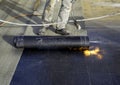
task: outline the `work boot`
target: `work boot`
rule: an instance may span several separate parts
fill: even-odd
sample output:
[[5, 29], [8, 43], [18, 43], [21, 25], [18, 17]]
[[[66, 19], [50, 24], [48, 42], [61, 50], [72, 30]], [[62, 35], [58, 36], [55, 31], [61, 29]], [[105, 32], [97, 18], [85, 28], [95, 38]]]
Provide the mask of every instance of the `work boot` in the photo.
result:
[[44, 35], [46, 30], [46, 27], [41, 27], [43, 28], [40, 28], [37, 34], [38, 35]]
[[42, 15], [41, 14], [39, 11], [35, 11], [34, 10], [33, 15], [38, 16]]
[[69, 35], [70, 33], [63, 29], [57, 29], [56, 28], [55, 33], [63, 35]]

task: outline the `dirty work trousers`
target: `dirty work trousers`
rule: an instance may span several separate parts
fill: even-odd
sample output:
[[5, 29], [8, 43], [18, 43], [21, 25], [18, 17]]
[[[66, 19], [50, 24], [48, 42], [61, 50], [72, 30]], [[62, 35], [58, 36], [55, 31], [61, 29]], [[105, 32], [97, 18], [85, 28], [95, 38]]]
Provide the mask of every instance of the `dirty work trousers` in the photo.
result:
[[36, 11], [38, 8], [40, 4], [40, 1], [42, 0], [36, 0], [35, 3], [33, 10]]
[[[58, 16], [57, 22], [63, 22], [57, 25], [57, 29], [64, 29], [68, 21], [71, 9], [72, 9], [72, 1], [74, 0], [59, 0], [59, 4], [61, 1], [61, 5], [60, 10]], [[43, 17], [44, 21], [51, 22], [53, 17], [55, 5], [58, 0], [48, 0], [48, 4], [47, 2], [44, 14], [44, 19]]]

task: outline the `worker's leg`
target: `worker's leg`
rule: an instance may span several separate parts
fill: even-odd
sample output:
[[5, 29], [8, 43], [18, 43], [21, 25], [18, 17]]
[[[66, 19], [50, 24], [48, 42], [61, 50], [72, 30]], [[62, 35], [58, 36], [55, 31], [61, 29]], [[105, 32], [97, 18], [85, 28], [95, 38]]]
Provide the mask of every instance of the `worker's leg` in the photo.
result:
[[[54, 7], [56, 3], [56, 0], [48, 0], [46, 3], [46, 5], [43, 17], [43, 24], [50, 22], [52, 22], [53, 15], [54, 11]], [[38, 34], [41, 35], [43, 35], [45, 33], [46, 29], [48, 26], [45, 26], [40, 29]]]
[[34, 10], [33, 15], [41, 15], [39, 11], [38, 12], [38, 8], [40, 5], [40, 0], [36, 0], [33, 10]]
[[56, 0], [48, 0], [47, 4], [46, 5], [45, 11], [44, 12], [44, 16], [43, 17], [44, 21], [51, 22], [53, 17], [54, 9], [55, 3], [56, 5]]
[[61, 29], [65, 28], [66, 25], [68, 21], [71, 9], [72, 9], [72, 0], [62, 0], [62, 3], [60, 11], [58, 17], [58, 22], [62, 22], [62, 23], [57, 25], [58, 30], [59, 29]]
[[38, 8], [40, 4], [40, 0], [36, 0], [35, 2], [34, 9], [32, 10], [37, 11], [37, 7]]
[[69, 33], [63, 29], [65, 28], [69, 18], [70, 12], [72, 8], [72, 0], [62, 0], [62, 3], [60, 11], [58, 17], [58, 22], [63, 22], [57, 25], [56, 33], [64, 35], [68, 35]]

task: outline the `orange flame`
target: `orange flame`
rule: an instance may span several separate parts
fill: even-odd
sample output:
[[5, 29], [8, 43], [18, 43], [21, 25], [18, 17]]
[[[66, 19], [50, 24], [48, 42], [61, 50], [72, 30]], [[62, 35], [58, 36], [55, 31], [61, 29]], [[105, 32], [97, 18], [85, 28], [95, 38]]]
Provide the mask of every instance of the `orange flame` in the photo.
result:
[[86, 57], [95, 56], [99, 59], [102, 59], [103, 57], [100, 53], [100, 48], [98, 47], [94, 48], [96, 49], [90, 50], [86, 50], [85, 49], [84, 54]]

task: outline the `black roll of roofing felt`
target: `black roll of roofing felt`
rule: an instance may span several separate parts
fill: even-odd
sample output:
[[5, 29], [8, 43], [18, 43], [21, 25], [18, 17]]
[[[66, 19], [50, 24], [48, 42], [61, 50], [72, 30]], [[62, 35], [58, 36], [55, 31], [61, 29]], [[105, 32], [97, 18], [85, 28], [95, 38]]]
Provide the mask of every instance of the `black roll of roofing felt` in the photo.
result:
[[56, 49], [71, 48], [78, 48], [82, 47], [84, 49], [89, 48], [89, 40], [88, 36], [16, 36], [14, 39], [14, 43], [15, 47], [20, 48], [32, 48], [47, 49]]

